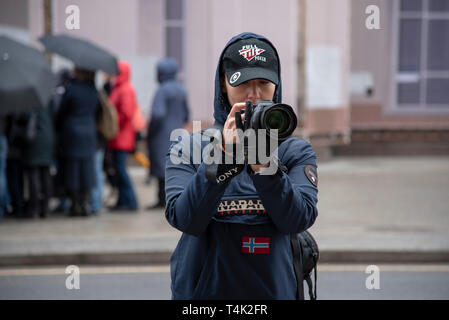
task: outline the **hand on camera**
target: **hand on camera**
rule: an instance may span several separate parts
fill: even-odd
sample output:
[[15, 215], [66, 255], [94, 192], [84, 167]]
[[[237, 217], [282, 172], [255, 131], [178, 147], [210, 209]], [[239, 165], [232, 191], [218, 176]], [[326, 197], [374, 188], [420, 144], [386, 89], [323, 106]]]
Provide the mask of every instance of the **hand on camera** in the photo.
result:
[[[241, 102], [233, 105], [233, 106], [229, 113], [223, 129], [223, 141], [225, 145], [240, 143], [237, 131], [237, 128], [235, 120], [235, 114], [237, 111], [244, 110], [246, 106], [245, 102]], [[255, 173], [269, 166], [269, 162], [265, 164], [250, 164], [251, 168]], [[245, 114], [241, 114], [242, 122], [243, 124], [245, 119]], [[223, 151], [226, 152], [226, 150]]]

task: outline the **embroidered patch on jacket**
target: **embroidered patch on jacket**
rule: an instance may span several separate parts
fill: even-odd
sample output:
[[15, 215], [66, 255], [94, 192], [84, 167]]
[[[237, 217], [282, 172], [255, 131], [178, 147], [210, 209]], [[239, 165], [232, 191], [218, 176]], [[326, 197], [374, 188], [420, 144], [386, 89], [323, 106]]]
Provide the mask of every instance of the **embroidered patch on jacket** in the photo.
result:
[[241, 215], [266, 215], [266, 211], [260, 199], [240, 199], [236, 200], [225, 200], [221, 201], [218, 207], [217, 212], [217, 216]]
[[304, 171], [305, 169], [305, 173], [309, 181], [315, 186], [319, 185], [318, 184], [318, 176], [317, 171], [315, 166], [311, 165], [306, 165]]
[[268, 237], [253, 237], [245, 236], [243, 237], [242, 238], [242, 253], [253, 254], [269, 254], [270, 252], [270, 238]]

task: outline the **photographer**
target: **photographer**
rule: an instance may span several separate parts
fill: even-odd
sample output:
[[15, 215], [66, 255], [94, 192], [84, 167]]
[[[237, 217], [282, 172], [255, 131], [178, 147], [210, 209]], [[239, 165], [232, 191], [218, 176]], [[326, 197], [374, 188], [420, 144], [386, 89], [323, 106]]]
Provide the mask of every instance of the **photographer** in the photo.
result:
[[[208, 179], [211, 166], [203, 162], [196, 165], [193, 152], [189, 152], [189, 163], [175, 164], [168, 156], [166, 168], [166, 217], [171, 225], [184, 232], [171, 259], [172, 299], [296, 299], [297, 287], [289, 234], [305, 231], [313, 224], [317, 216], [317, 185], [316, 158], [312, 147], [305, 141], [290, 137], [281, 142], [277, 150], [278, 168], [272, 175], [262, 173], [270, 165], [261, 163], [241, 164], [217, 164], [215, 173], [230, 171], [237, 172], [223, 180]], [[281, 104], [281, 82], [279, 57], [273, 45], [264, 37], [250, 33], [244, 33], [234, 37], [226, 46], [220, 57], [215, 80], [214, 116], [216, 125], [223, 128], [223, 141], [226, 146], [239, 142], [235, 113], [247, 108], [245, 102], [249, 100], [253, 104], [267, 99]], [[202, 151], [207, 141], [201, 141], [201, 146], [196, 146], [197, 140], [184, 138], [171, 146], [172, 155], [175, 146], [188, 143], [187, 148], [194, 149], [200, 147]], [[244, 123], [246, 113], [240, 117]]]

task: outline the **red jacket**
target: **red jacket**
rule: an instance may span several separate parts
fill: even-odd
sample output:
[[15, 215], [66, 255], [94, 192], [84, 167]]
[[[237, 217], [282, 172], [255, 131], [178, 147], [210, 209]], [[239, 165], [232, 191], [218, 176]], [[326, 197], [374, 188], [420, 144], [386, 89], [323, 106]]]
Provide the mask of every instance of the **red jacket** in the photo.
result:
[[124, 61], [120, 61], [118, 65], [120, 73], [116, 77], [116, 81], [109, 98], [111, 103], [116, 107], [119, 124], [119, 132], [115, 138], [109, 141], [108, 146], [111, 150], [129, 151], [133, 151], [135, 147], [135, 131], [132, 124], [132, 120], [137, 108], [135, 92], [130, 81], [130, 65]]

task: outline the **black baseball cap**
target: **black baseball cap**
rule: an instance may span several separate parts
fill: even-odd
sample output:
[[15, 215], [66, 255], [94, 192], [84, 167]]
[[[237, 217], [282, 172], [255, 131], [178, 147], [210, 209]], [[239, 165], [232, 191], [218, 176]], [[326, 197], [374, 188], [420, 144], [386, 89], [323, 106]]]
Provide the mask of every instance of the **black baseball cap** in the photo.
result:
[[268, 80], [276, 85], [279, 83], [279, 66], [277, 54], [272, 46], [267, 42], [254, 38], [249, 38], [237, 41], [226, 48], [226, 49], [223, 55], [222, 65], [222, 69], [225, 74], [229, 84], [234, 87], [239, 85], [244, 82], [254, 79], [264, 79]]

